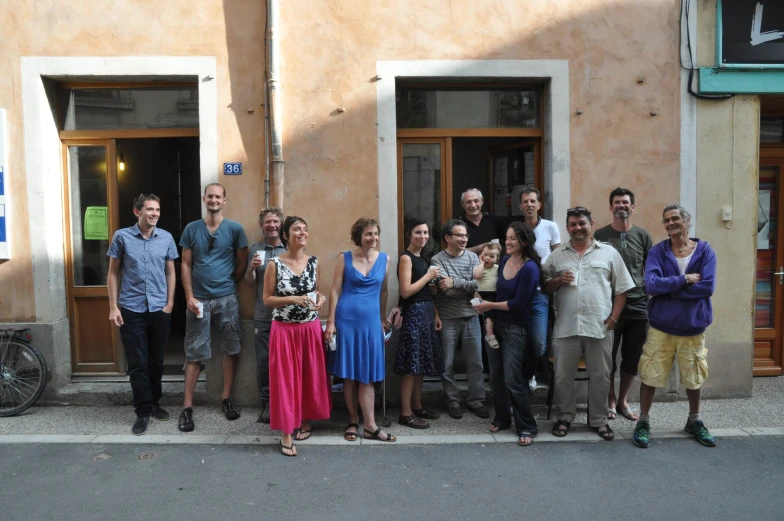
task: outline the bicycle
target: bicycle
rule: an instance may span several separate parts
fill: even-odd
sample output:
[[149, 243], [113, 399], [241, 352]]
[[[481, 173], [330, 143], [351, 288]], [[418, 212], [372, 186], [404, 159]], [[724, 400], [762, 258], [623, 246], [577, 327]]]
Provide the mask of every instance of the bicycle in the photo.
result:
[[34, 404], [40, 397], [46, 385], [47, 368], [45, 360], [37, 348], [32, 345], [32, 338], [27, 329], [6, 329], [0, 331], [0, 417], [6, 417], [19, 414]]

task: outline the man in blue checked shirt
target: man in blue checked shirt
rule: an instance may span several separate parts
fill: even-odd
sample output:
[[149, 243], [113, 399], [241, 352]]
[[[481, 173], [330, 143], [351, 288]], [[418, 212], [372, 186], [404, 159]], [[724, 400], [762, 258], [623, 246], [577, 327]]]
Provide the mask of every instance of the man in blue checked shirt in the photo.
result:
[[156, 227], [160, 214], [160, 199], [153, 194], [141, 194], [134, 201], [134, 213], [138, 220], [134, 226], [119, 230], [115, 233], [108, 252], [110, 259], [108, 275], [108, 288], [110, 308], [109, 319], [112, 324], [120, 328], [120, 334], [124, 345], [127, 364], [127, 373], [130, 379], [137, 418], [132, 428], [133, 435], [142, 435], [147, 431], [150, 415], [161, 421], [169, 420], [169, 413], [159, 406], [162, 391], [161, 380], [163, 372], [164, 351], [169, 335], [176, 280], [174, 262], [178, 257], [176, 245], [171, 234]]

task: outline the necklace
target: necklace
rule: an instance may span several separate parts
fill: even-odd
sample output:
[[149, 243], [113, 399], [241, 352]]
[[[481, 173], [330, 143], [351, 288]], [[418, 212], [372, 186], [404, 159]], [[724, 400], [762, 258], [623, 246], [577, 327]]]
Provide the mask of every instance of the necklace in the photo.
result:
[[685, 248], [689, 248], [691, 245], [690, 241], [687, 240], [686, 244], [683, 245], [678, 248], [678, 253], [682, 253], [684, 249]]

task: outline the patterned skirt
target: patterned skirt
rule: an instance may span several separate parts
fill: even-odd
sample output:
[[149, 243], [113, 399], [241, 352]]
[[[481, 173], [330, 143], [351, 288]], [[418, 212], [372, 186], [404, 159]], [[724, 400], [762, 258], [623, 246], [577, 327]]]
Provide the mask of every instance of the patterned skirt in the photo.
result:
[[433, 302], [418, 302], [405, 306], [402, 310], [402, 325], [400, 331], [395, 363], [395, 373], [399, 375], [440, 376], [444, 373], [443, 355], [438, 335], [435, 330], [435, 308]]

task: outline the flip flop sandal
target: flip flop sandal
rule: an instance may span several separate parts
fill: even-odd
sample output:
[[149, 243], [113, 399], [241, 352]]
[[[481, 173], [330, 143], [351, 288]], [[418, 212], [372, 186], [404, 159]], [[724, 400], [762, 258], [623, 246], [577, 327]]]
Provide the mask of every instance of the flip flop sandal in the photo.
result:
[[381, 432], [381, 428], [379, 427], [371, 434], [366, 429], [363, 433], [364, 439], [373, 439], [384, 442], [397, 442], [396, 437], [390, 433], [386, 433], [386, 438], [378, 437]]
[[606, 441], [612, 441], [614, 438], [614, 431], [609, 427], [609, 423], [607, 425], [597, 428], [597, 433], [600, 437]]
[[485, 340], [490, 347], [494, 349], [499, 349], [500, 345], [495, 335], [485, 335]]
[[623, 409], [619, 408], [618, 413], [624, 417], [626, 419], [632, 421], [638, 421], [640, 417], [636, 415], [638, 414], [630, 408]]
[[356, 441], [358, 436], [357, 432], [350, 432], [349, 429], [353, 427], [358, 430], [359, 429], [359, 425], [355, 423], [349, 423], [347, 426], [343, 436], [346, 441], [352, 442]]
[[310, 430], [304, 431], [300, 428], [295, 430], [295, 440], [298, 441], [304, 441], [308, 439], [312, 436], [312, 429]]
[[[552, 436], [560, 437], [564, 437], [568, 434], [571, 424], [569, 421], [559, 420], [554, 423], [551, 433], [554, 435]], [[565, 430], [560, 428], [564, 426]]]
[[[519, 433], [519, 437], [518, 444], [525, 447], [529, 446], [533, 443], [534, 439], [535, 436], [531, 433], [526, 431]], [[530, 438], [530, 442], [526, 442], [523, 440], [527, 438]]]
[[617, 413], [615, 408], [608, 408], [608, 412], [607, 416], [608, 420], [613, 420], [617, 418]]
[[290, 457], [294, 457], [298, 454], [294, 453], [288, 454], [283, 450], [288, 450], [293, 451], [295, 447], [293, 443], [289, 446], [284, 445], [282, 441], [283, 440], [280, 441], [281, 453], [285, 456]]

